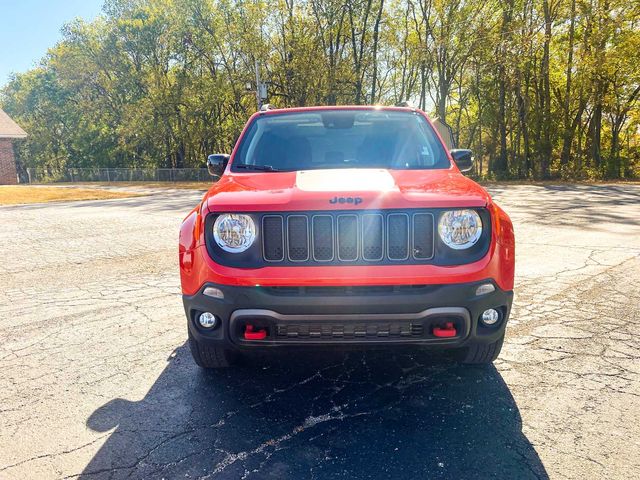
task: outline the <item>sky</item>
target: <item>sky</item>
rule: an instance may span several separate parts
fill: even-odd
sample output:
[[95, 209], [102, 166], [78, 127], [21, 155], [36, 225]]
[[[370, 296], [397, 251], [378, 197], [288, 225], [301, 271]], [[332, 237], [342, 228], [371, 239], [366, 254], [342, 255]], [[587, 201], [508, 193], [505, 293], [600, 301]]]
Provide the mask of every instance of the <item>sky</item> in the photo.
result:
[[11, 73], [20, 73], [36, 66], [46, 53], [48, 49], [56, 44], [62, 38], [61, 29], [63, 25], [78, 17], [89, 21], [95, 18], [100, 12], [104, 0], [0, 0], [0, 88], [6, 84]]

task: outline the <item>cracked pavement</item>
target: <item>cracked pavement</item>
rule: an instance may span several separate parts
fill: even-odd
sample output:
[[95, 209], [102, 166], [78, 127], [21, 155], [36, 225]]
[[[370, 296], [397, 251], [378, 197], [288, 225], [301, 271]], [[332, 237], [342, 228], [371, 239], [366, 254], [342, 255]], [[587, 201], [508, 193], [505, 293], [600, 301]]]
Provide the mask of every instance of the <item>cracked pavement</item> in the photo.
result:
[[177, 258], [177, 231], [182, 217], [196, 204], [202, 192], [183, 190], [149, 190], [150, 196], [116, 200], [0, 207], [0, 246], [0, 479], [50, 478], [416, 478], [633, 478], [640, 472], [640, 302], [640, 185], [494, 185], [488, 188], [514, 221], [517, 242], [516, 299], [502, 354], [492, 367], [461, 367], [445, 357], [418, 350], [404, 350], [254, 357], [255, 366], [204, 374], [193, 364], [186, 343], [186, 325], [180, 297]]

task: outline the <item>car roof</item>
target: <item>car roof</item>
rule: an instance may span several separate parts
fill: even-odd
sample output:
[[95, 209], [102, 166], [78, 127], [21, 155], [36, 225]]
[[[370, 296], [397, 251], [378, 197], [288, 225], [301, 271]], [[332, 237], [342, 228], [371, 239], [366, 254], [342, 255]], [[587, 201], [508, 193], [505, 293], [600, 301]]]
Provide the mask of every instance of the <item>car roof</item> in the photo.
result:
[[257, 113], [261, 115], [269, 115], [285, 113], [304, 112], [339, 110], [369, 110], [376, 111], [380, 110], [385, 111], [419, 111], [419, 109], [411, 107], [384, 106], [378, 105], [341, 105], [339, 106], [316, 106], [302, 107], [280, 108], [274, 108], [258, 112]]

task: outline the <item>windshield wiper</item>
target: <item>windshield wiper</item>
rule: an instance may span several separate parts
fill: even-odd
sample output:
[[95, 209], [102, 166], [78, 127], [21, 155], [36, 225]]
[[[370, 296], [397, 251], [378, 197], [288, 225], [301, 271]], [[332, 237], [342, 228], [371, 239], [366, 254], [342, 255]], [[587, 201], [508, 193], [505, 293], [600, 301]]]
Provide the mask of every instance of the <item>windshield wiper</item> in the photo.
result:
[[235, 168], [259, 171], [278, 172], [285, 171], [280, 169], [273, 167], [269, 165], [260, 165], [242, 164], [241, 164], [234, 165]]

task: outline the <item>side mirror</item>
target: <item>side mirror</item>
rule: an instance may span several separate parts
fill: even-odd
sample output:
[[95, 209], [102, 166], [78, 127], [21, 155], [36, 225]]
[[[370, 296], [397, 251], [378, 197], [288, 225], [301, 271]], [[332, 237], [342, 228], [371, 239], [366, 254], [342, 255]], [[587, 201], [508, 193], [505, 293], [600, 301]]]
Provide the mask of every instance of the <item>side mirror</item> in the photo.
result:
[[210, 154], [207, 159], [207, 168], [210, 175], [219, 177], [223, 174], [231, 155], [226, 154]]
[[450, 152], [457, 166], [461, 172], [469, 172], [473, 168], [474, 160], [471, 150], [465, 149], [451, 149]]

